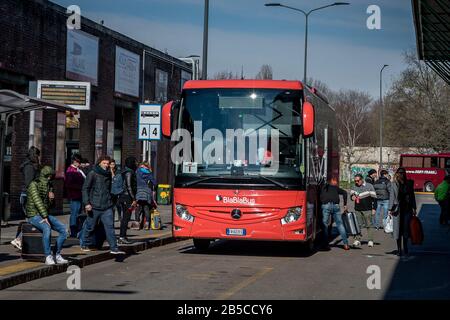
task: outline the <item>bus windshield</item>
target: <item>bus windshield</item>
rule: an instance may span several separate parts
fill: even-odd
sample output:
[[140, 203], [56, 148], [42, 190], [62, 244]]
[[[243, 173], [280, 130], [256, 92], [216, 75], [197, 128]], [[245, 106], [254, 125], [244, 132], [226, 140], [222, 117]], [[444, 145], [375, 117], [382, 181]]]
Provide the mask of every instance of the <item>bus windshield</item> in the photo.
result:
[[184, 91], [180, 113], [179, 128], [184, 129], [190, 133], [191, 141], [191, 150], [189, 158], [183, 157], [183, 163], [177, 167], [177, 176], [208, 177], [233, 176], [258, 177], [266, 180], [279, 179], [296, 179], [300, 183], [303, 170], [302, 154], [301, 117], [301, 91], [272, 89], [198, 89]]

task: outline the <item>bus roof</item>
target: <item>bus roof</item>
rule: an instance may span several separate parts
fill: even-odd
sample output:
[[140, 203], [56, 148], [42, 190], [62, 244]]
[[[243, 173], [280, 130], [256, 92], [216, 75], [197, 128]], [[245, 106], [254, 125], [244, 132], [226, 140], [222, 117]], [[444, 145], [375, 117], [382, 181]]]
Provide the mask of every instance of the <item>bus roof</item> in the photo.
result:
[[450, 153], [440, 153], [438, 154], [401, 154], [401, 157], [450, 157]]
[[185, 83], [183, 89], [203, 89], [226, 88], [265, 89], [277, 89], [298, 90], [302, 90], [304, 85], [299, 81], [275, 80], [190, 80]]

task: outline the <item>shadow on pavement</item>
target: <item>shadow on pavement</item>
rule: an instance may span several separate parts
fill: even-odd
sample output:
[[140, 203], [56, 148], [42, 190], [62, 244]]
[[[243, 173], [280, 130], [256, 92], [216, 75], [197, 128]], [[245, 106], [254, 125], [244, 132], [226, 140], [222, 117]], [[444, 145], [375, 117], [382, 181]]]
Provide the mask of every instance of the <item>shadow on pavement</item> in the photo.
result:
[[109, 294], [127, 294], [125, 295], [135, 294], [139, 292], [137, 291], [125, 290], [103, 290], [89, 289], [71, 290], [67, 289], [63, 290], [59, 289], [42, 289], [44, 290], [36, 289], [28, 289], [24, 290], [16, 289], [11, 288], [13, 289], [8, 289], [8, 291], [13, 292], [53, 292], [51, 293], [57, 292], [61, 292], [68, 293], [66, 292], [81, 293], [88, 293]]
[[309, 252], [301, 243], [295, 242], [276, 242], [256, 241], [234, 240], [220, 240], [215, 242], [206, 250], [196, 250], [193, 246], [189, 246], [179, 249], [180, 252], [184, 254], [196, 254], [219, 255], [248, 256], [279, 257], [309, 257], [315, 254], [316, 250]]
[[385, 295], [384, 299], [450, 299], [450, 234], [447, 233], [447, 227], [439, 225], [440, 207], [436, 204], [424, 204], [419, 215], [423, 225], [425, 238], [423, 244], [419, 246], [410, 246], [410, 253], [409, 257], [402, 257], [398, 263], [394, 272], [388, 289]]

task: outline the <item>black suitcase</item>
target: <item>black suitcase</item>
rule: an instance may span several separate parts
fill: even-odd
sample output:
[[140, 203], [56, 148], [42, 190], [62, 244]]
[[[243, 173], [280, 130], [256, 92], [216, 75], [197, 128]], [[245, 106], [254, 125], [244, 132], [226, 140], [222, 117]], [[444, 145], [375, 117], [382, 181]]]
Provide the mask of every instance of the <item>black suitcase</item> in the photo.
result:
[[[103, 224], [100, 219], [95, 227], [93, 236], [91, 240], [92, 247], [101, 250], [103, 246], [103, 244], [106, 239], [106, 235]], [[82, 237], [83, 237], [85, 232], [85, 227], [87, 215], [83, 215], [85, 216], [82, 219], [82, 227], [78, 235], [78, 237], [80, 240], [80, 246], [84, 246], [83, 242], [81, 238]]]
[[356, 235], [360, 235], [361, 233], [361, 229], [355, 213], [353, 212], [347, 212], [342, 214], [342, 218], [345, 229], [348, 235], [354, 236]]
[[35, 227], [29, 223], [22, 223], [22, 250], [21, 255], [22, 259], [26, 260], [44, 262], [45, 260], [45, 256], [43, 247], [42, 236], [42, 232]]

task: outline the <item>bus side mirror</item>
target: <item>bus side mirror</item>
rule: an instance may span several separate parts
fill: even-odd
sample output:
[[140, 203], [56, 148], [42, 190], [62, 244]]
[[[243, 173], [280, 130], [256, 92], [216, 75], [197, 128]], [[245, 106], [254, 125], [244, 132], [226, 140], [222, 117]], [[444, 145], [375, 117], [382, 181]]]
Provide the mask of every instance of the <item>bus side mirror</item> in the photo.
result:
[[171, 124], [171, 117], [172, 109], [174, 102], [170, 101], [163, 106], [162, 111], [162, 134], [166, 137], [170, 138], [171, 136], [172, 131]]
[[315, 115], [314, 108], [313, 104], [307, 101], [306, 100], [303, 104], [303, 127], [302, 125], [303, 131], [303, 136], [306, 138], [310, 137], [313, 135], [314, 131]]

